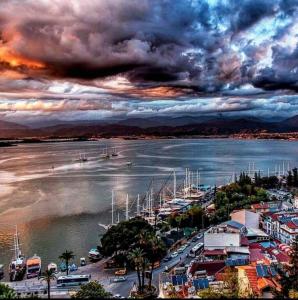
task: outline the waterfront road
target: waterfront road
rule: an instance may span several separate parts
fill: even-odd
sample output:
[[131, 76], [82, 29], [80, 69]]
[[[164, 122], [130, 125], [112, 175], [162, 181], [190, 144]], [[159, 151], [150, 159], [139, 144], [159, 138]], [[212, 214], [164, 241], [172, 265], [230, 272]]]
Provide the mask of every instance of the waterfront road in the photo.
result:
[[[116, 270], [108, 270], [104, 269], [104, 265], [107, 259], [105, 259], [98, 262], [87, 265], [83, 267], [79, 267], [78, 271], [70, 273], [73, 274], [91, 274], [91, 280], [97, 280], [109, 291], [114, 295], [118, 294], [124, 297], [128, 297], [131, 289], [134, 283], [137, 283], [137, 277], [136, 272], [129, 272], [126, 276], [126, 281], [114, 283], [113, 280], [115, 278], [114, 271]], [[181, 254], [167, 262], [162, 261], [160, 267], [155, 269], [153, 273], [153, 284], [158, 288], [159, 275], [167, 269], [170, 269], [181, 262], [188, 263], [191, 259], [186, 257], [192, 247], [203, 240], [203, 237], [195, 242], [190, 241], [190, 245]], [[37, 293], [40, 297], [46, 289], [46, 283], [40, 281], [36, 278], [28, 279], [18, 282], [7, 283], [17, 291], [17, 292], [25, 294]], [[68, 298], [71, 293], [78, 288], [57, 288], [56, 283], [53, 281], [51, 288], [51, 293], [53, 298]]]

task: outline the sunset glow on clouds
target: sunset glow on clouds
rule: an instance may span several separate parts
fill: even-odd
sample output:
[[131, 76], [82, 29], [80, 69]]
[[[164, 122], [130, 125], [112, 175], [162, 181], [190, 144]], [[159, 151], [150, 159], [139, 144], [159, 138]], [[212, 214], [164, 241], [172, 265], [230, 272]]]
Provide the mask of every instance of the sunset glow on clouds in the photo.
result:
[[0, 4], [0, 118], [25, 122], [34, 118], [79, 119], [94, 119], [122, 115], [188, 114], [192, 113], [201, 114], [223, 112], [238, 112], [259, 116], [290, 116], [298, 113], [298, 0], [292, 0], [211, 0], [177, 0], [114, 0], [108, 1], [42, 0], [38, 1], [28, 0], [3, 0]]

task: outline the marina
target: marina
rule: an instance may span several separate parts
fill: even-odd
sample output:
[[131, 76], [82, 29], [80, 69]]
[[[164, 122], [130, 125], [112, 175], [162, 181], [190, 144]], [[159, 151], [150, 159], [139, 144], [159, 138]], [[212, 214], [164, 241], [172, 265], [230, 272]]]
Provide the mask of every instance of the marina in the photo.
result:
[[[111, 223], [115, 223], [138, 214], [144, 214], [152, 224], [155, 221], [154, 210], [158, 207], [158, 214], [165, 217], [174, 209], [182, 209], [193, 201], [197, 201], [209, 188], [230, 182], [237, 173], [244, 169], [251, 173], [259, 168], [264, 174], [271, 173], [286, 172], [288, 164], [297, 165], [297, 142], [277, 141], [243, 141], [222, 139], [224, 140], [177, 140], [149, 141], [126, 141], [116, 140], [104, 141], [103, 145], [110, 143], [109, 148], [116, 148], [119, 155], [110, 160], [99, 158], [100, 149], [107, 148], [95, 142], [55, 144], [41, 145], [23, 145], [3, 150], [0, 173], [2, 189], [8, 192], [1, 195], [1, 221], [0, 236], [1, 263], [7, 271], [12, 254], [11, 249], [13, 242], [13, 227], [6, 224], [18, 224], [18, 229], [22, 244], [22, 250], [28, 258], [36, 252], [41, 259], [44, 267], [53, 262], [59, 265], [58, 257], [66, 248], [75, 251], [75, 263], [80, 266], [80, 258], [88, 257], [88, 251], [98, 245], [99, 241], [98, 233], [103, 234]], [[78, 151], [85, 154], [88, 160], [85, 164], [71, 163], [71, 153], [76, 158]], [[10, 196], [9, 191], [14, 191], [14, 204], [6, 201]], [[21, 199], [24, 203], [22, 211], [14, 208]], [[131, 168], [123, 167], [127, 161], [133, 162]], [[111, 204], [112, 190], [114, 194], [113, 208]], [[63, 238], [60, 233], [62, 228], [64, 233]], [[55, 164], [54, 172], [50, 167]], [[152, 187], [147, 186], [153, 180]], [[98, 226], [99, 222], [106, 228]], [[151, 198], [154, 193], [154, 204]], [[113, 221], [110, 215], [113, 210]], [[286, 153], [287, 161], [283, 161]], [[220, 158], [225, 156], [225, 162]], [[63, 155], [67, 152], [68, 156]]]

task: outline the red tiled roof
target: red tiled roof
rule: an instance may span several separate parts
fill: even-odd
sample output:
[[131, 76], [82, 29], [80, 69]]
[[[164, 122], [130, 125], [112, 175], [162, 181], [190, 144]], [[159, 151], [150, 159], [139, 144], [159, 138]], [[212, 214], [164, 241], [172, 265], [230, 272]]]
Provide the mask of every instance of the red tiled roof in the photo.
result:
[[255, 261], [266, 259], [266, 258], [262, 252], [262, 250], [257, 248], [258, 249], [250, 249], [250, 261], [253, 262], [257, 262]]
[[249, 245], [249, 241], [248, 241], [247, 237], [243, 236], [241, 236], [241, 245], [244, 246], [248, 246]]
[[213, 250], [204, 250], [204, 255], [206, 256], [221, 255], [226, 255], [225, 251], [223, 250], [225, 249], [215, 249]]
[[273, 252], [278, 248], [274, 248], [270, 247], [272, 248], [267, 248], [267, 250], [270, 254], [275, 256], [277, 261], [280, 262], [288, 263], [290, 261], [290, 257], [286, 254], [279, 250], [277, 254]]
[[226, 262], [218, 260], [220, 261], [203, 262], [199, 262], [195, 263], [191, 266], [190, 273], [193, 274], [197, 271], [207, 270], [206, 271], [207, 275], [210, 276], [215, 275], [215, 273], [216, 273], [224, 267], [225, 267], [225, 263]]
[[292, 229], [297, 229], [298, 227], [294, 222], [290, 221], [286, 223], [286, 226]]
[[269, 205], [266, 203], [262, 204], [258, 203], [250, 205], [253, 207], [251, 208], [258, 209], [265, 209], [269, 208]]
[[249, 244], [249, 249], [263, 249], [263, 247], [258, 243], [253, 243]]
[[259, 294], [258, 281], [256, 270], [254, 267], [249, 267], [251, 268], [245, 268], [245, 272], [248, 279], [250, 283], [250, 285], [254, 293]]

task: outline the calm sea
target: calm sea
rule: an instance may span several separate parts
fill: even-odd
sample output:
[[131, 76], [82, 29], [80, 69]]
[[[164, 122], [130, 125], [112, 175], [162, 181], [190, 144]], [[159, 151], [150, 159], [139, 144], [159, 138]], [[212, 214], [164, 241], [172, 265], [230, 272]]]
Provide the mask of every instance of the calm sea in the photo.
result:
[[[66, 249], [75, 251], [77, 262], [81, 256], [87, 256], [89, 249], [97, 245], [103, 230], [97, 223], [109, 223], [111, 219], [111, 190], [114, 189], [120, 219], [124, 218], [125, 198], [128, 193], [131, 206], [137, 194], [144, 195], [150, 184], [156, 192], [168, 180], [173, 168], [181, 180], [187, 167], [194, 171], [199, 170], [202, 184], [224, 184], [230, 180], [233, 172], [238, 173], [242, 170], [247, 170], [250, 162], [254, 162], [255, 168], [267, 174], [268, 170], [273, 173], [277, 165], [288, 167], [298, 166], [298, 142], [282, 141], [216, 139], [151, 140], [125, 141], [116, 139], [97, 142], [75, 142], [20, 145], [16, 147], [0, 148], [0, 264], [8, 265], [12, 255], [12, 245], [14, 226], [18, 224], [22, 251], [28, 257], [36, 253], [41, 256], [44, 268], [51, 261], [58, 262], [58, 256]], [[100, 158], [105, 147], [114, 148], [119, 155], [108, 160]], [[77, 163], [80, 153], [85, 154], [88, 159], [85, 163]], [[127, 162], [133, 162], [130, 167]], [[135, 213], [132, 207], [131, 214]]]

